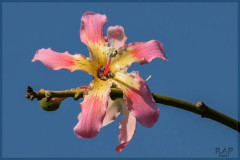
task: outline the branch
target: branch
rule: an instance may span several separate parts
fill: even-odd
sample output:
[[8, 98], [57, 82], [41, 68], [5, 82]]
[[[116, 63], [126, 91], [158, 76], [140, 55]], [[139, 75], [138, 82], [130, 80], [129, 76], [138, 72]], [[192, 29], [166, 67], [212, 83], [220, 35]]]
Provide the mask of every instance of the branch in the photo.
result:
[[[208, 118], [218, 122], [227, 126], [239, 132], [238, 128], [240, 128], [240, 122], [217, 111], [209, 107], [202, 102], [199, 102], [196, 104], [191, 103], [163, 95], [153, 94], [152, 94], [155, 101], [158, 103], [175, 107], [192, 112], [198, 114], [202, 116], [202, 118]], [[40, 91], [34, 92], [32, 88], [28, 86], [27, 90], [27, 94], [24, 96], [28, 99], [32, 100], [36, 97], [39, 101], [43, 98], [47, 98], [47, 102], [48, 101], [52, 100], [50, 99], [56, 97], [61, 98], [72, 97], [76, 100], [77, 100], [82, 97], [85, 90], [86, 89], [74, 89], [62, 91], [51, 91], [42, 89], [38, 90]], [[123, 97], [123, 94], [121, 90], [116, 88], [111, 88], [111, 91], [110, 96], [112, 99], [121, 98]]]

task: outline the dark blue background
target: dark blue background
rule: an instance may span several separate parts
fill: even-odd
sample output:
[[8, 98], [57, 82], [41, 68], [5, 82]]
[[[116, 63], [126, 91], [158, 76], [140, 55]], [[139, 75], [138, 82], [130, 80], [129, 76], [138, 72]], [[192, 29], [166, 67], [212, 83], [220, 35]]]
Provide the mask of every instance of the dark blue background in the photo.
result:
[[139, 41], [143, 42], [154, 39], [161, 41], [166, 51], [168, 62], [158, 59], [147, 65], [134, 64], [129, 70], [139, 70], [142, 77], [147, 78], [150, 74], [152, 78], [147, 82], [152, 92], [169, 96], [195, 103], [201, 100], [211, 107], [227, 115], [237, 119], [237, 12], [237, 3], [152, 3], [90, 3], [3, 3], [3, 10], [3, 138], [3, 157], [153, 157], [219, 157], [215, 152], [215, 148], [233, 147], [230, 157], [237, 157], [237, 132], [212, 120], [202, 118], [198, 115], [168, 106], [160, 105], [160, 118], [154, 127], [147, 129], [138, 124], [134, 137], [120, 155], [113, 151], [118, 144], [118, 122], [121, 118], [101, 130], [100, 134], [95, 139], [78, 139], [73, 132], [73, 128], [77, 122], [77, 116], [81, 110], [79, 104], [81, 100], [77, 102], [70, 98], [64, 101], [57, 112], [46, 112], [42, 110], [36, 100], [31, 102], [24, 97], [27, 85], [31, 86], [36, 90], [43, 88], [51, 90], [63, 90], [89, 84], [92, 77], [81, 71], [70, 72], [66, 70], [53, 71], [39, 62], [34, 63], [30, 62], [38, 49], [51, 47], [54, 51], [63, 52], [68, 51], [72, 54], [79, 53], [88, 56], [87, 47], [81, 42], [79, 37], [80, 19], [84, 12], [91, 11], [107, 15], [108, 21], [105, 30], [112, 25], [122, 25], [128, 38], [127, 43]]

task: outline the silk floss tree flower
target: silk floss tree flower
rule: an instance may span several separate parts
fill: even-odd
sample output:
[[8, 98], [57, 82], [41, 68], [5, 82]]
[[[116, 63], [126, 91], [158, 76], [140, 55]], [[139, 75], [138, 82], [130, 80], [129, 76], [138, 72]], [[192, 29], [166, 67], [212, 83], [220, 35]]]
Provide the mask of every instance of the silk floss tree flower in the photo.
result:
[[[49, 48], [47, 49], [41, 49], [37, 51], [32, 61], [34, 62], [38, 60], [53, 70], [57, 70], [65, 68], [71, 71], [80, 70], [86, 71], [93, 76], [93, 80], [86, 89], [83, 102], [81, 104], [82, 111], [78, 117], [79, 122], [77, 124], [74, 128], [74, 132], [77, 137], [84, 138], [93, 138], [97, 136], [101, 128], [115, 120], [120, 113], [124, 116], [119, 125], [120, 133], [119, 137], [120, 145], [116, 146], [116, 150], [119, 154], [123, 148], [127, 145], [134, 135], [137, 120], [142, 126], [149, 128], [153, 126], [159, 118], [159, 109], [157, 105], [154, 101], [146, 81], [139, 75], [139, 72], [135, 71], [128, 73], [127, 69], [132, 63], [137, 62], [141, 64], [146, 64], [151, 62], [155, 58], [160, 58], [167, 61], [162, 43], [156, 40], [152, 40], [144, 43], [140, 42], [125, 44], [127, 37], [122, 26], [110, 26], [107, 31], [107, 37], [104, 36], [104, 27], [107, 21], [106, 15], [97, 14], [92, 12], [86, 12], [81, 19], [80, 38], [83, 43], [86, 44], [89, 50], [90, 57], [88, 58], [80, 54], [71, 55], [67, 51], [63, 53], [56, 52]], [[114, 84], [123, 91], [123, 99], [118, 99], [114, 101], [109, 100], [110, 96], [111, 86]]]

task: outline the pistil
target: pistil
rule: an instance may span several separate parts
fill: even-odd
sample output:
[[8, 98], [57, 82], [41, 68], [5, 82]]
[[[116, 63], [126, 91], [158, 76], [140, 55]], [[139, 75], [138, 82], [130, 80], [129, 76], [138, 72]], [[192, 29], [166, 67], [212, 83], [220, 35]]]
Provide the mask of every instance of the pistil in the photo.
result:
[[111, 61], [111, 57], [109, 56], [108, 55], [107, 62], [103, 75], [106, 76], [109, 70]]

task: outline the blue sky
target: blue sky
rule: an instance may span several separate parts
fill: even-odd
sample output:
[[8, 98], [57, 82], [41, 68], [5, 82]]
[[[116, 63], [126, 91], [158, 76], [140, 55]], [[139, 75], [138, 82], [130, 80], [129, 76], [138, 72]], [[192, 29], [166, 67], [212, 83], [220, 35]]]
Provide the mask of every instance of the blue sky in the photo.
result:
[[51, 47], [54, 51], [63, 52], [68, 51], [72, 54], [79, 53], [88, 56], [87, 47], [81, 42], [79, 37], [80, 19], [84, 12], [91, 11], [107, 15], [108, 21], [105, 27], [105, 32], [108, 26], [115, 25], [122, 25], [128, 38], [127, 43], [136, 42], [144, 42], [154, 39], [163, 42], [168, 62], [158, 59], [153, 60], [150, 64], [145, 65], [133, 64], [128, 71], [138, 70], [143, 78], [153, 77], [147, 82], [152, 92], [177, 98], [194, 103], [202, 100], [209, 106], [237, 120], [237, 3], [152, 3], [115, 3], [3, 3], [3, 10], [3, 88], [3, 147], [3, 157], [114, 157], [153, 157], [157, 158], [170, 157], [206, 157], [217, 158], [216, 148], [234, 148], [229, 157], [236, 158], [238, 149], [237, 142], [237, 132], [212, 120], [202, 118], [198, 115], [169, 106], [159, 104], [160, 112], [160, 118], [153, 128], [144, 128], [138, 122], [134, 138], [120, 154], [116, 153], [114, 149], [119, 144], [118, 139], [119, 132], [117, 123], [121, 120], [121, 116], [112, 124], [102, 129], [97, 137], [93, 139], [78, 139], [73, 132], [73, 128], [77, 122], [77, 116], [81, 110], [79, 103], [83, 100], [75, 101], [70, 98], [63, 101], [60, 109], [54, 112], [44, 112], [35, 99], [32, 103], [24, 97], [28, 84], [36, 90], [43, 88], [51, 90], [63, 90], [89, 84], [92, 77], [86, 73], [81, 71], [70, 72], [66, 70], [53, 71], [39, 62], [32, 63], [31, 60], [38, 49]]

